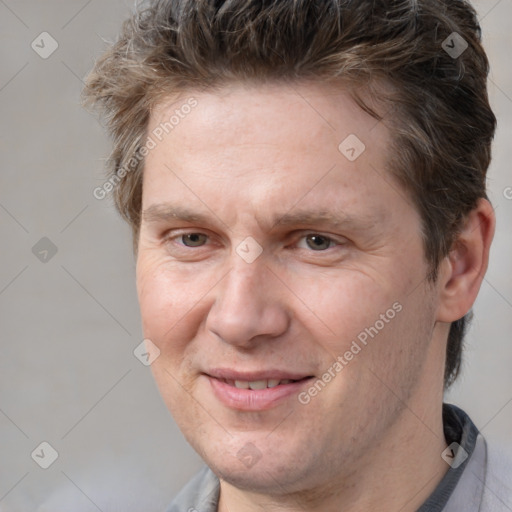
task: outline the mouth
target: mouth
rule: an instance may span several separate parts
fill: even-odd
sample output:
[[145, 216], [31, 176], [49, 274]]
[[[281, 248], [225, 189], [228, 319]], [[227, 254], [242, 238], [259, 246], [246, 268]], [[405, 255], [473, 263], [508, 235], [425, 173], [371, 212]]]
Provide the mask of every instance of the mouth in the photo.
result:
[[228, 385], [240, 389], [260, 390], [268, 388], [274, 388], [281, 385], [285, 385], [301, 381], [302, 380], [310, 378], [311, 377], [305, 377], [302, 379], [267, 379], [255, 380], [251, 381], [245, 380], [233, 380], [221, 379]]
[[278, 372], [280, 371], [261, 373], [249, 372], [245, 373], [223, 370], [213, 370], [204, 375], [209, 381], [214, 396], [226, 407], [240, 411], [261, 411], [270, 409], [298, 395], [302, 388], [308, 385], [314, 377], [310, 375], [291, 374], [287, 372]]

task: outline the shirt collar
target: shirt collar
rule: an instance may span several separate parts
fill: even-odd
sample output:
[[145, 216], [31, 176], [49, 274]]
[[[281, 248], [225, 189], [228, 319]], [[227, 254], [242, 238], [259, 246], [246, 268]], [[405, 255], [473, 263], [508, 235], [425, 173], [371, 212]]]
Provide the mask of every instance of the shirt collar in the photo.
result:
[[444, 477], [430, 496], [416, 512], [456, 512], [462, 510], [466, 512], [478, 512], [482, 498], [485, 479], [487, 448], [485, 440], [467, 414], [455, 405], [444, 403], [443, 408], [443, 417], [444, 435], [448, 448], [443, 453], [443, 458], [450, 466]]

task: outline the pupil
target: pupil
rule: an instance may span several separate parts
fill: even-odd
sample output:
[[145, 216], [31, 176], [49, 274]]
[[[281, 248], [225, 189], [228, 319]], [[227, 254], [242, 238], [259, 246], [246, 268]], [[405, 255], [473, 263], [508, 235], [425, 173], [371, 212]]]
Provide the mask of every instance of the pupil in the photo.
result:
[[[316, 235], [313, 235], [308, 237], [308, 246], [309, 244], [311, 248], [316, 249], [327, 249], [329, 246], [330, 241], [325, 237]], [[312, 246], [309, 242], [310, 240], [312, 243]]]
[[193, 234], [188, 234], [184, 236], [184, 241], [185, 245], [192, 246], [197, 246], [201, 245], [205, 241], [201, 238], [205, 236], [199, 233], [191, 233]]

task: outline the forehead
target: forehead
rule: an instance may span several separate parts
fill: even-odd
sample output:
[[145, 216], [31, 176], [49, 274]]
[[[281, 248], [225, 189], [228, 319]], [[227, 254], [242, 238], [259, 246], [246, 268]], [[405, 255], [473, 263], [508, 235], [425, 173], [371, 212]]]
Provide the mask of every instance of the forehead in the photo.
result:
[[[294, 84], [278, 84], [232, 83], [210, 92], [194, 90], [187, 90], [162, 98], [152, 110], [148, 126], [148, 136], [155, 140], [156, 151], [151, 151], [147, 159], [150, 163], [155, 155], [174, 160], [186, 158], [190, 161], [206, 157], [213, 163], [215, 158], [221, 157], [223, 163], [231, 156], [245, 158], [229, 169], [234, 172], [236, 167], [247, 166], [254, 155], [253, 167], [260, 163], [268, 166], [272, 159], [301, 160], [308, 164], [322, 156], [326, 159], [330, 156], [333, 164], [343, 156], [353, 163], [352, 167], [357, 167], [357, 159], [360, 155], [367, 161], [369, 157], [375, 165], [384, 166], [391, 139], [385, 120], [380, 122], [366, 112], [354, 101], [350, 91], [341, 85], [307, 82]], [[381, 110], [369, 96], [362, 98], [375, 111]]]
[[[184, 138], [183, 125], [192, 124], [183, 122], [189, 117], [194, 119], [194, 136], [202, 123], [205, 130], [213, 128], [228, 131], [242, 121], [247, 121], [246, 130], [237, 133], [238, 139], [250, 131], [253, 135], [256, 130], [261, 138], [266, 132], [272, 141], [281, 130], [288, 128], [283, 122], [282, 115], [294, 126], [295, 140], [302, 130], [306, 130], [309, 139], [313, 140], [315, 134], [321, 131], [341, 136], [344, 129], [364, 135], [367, 131], [375, 131], [372, 136], [376, 138], [383, 136], [385, 132], [384, 123], [379, 129], [373, 130], [380, 123], [357, 105], [352, 96], [353, 91], [341, 82], [326, 84], [314, 81], [305, 81], [296, 83], [267, 83], [235, 82], [209, 90], [188, 89], [160, 97], [152, 111], [148, 128], [150, 132], [163, 126], [166, 136], [170, 131], [177, 132]], [[362, 88], [356, 92], [363, 102], [378, 113], [383, 113], [385, 106], [377, 104], [377, 99]], [[277, 125], [274, 121], [280, 118], [281, 122]]]
[[[362, 199], [373, 206], [378, 215], [383, 215], [397, 191], [390, 187], [386, 169], [391, 138], [390, 133], [384, 122], [379, 122], [360, 108], [346, 89], [315, 83], [289, 85], [232, 84], [214, 92], [188, 90], [161, 100], [151, 114], [147, 135], [157, 142], [146, 158], [143, 194], [144, 207], [158, 203], [192, 201], [203, 210], [211, 191], [216, 191], [215, 210], [234, 205], [257, 209], [262, 215], [262, 208], [286, 211], [298, 204], [304, 209], [315, 207], [319, 194], [326, 205], [335, 203], [338, 210], [352, 209], [351, 214], [364, 209]], [[385, 192], [379, 201], [374, 201], [380, 190]]]

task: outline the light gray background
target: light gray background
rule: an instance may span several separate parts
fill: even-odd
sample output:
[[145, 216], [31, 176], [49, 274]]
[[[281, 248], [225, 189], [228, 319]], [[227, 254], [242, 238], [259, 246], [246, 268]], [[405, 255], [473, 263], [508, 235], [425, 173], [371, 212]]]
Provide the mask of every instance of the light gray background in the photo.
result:
[[[0, 0], [0, 97], [1, 125], [0, 224], [1, 228], [0, 317], [3, 340], [0, 361], [0, 511], [140, 511], [149, 512], [161, 510], [201, 464], [197, 455], [188, 447], [161, 400], [148, 369], [133, 356], [133, 349], [142, 341], [129, 228], [116, 216], [110, 200], [95, 200], [91, 191], [103, 182], [103, 165], [110, 146], [98, 121], [78, 105], [82, 81], [107, 40], [113, 39], [133, 3], [121, 0]], [[511, 216], [512, 203], [503, 192], [512, 185], [510, 166], [512, 159], [512, 39], [510, 27], [512, 0], [482, 0], [475, 3], [482, 22], [485, 43], [492, 65], [490, 97], [500, 122], [489, 177], [489, 192], [499, 220], [489, 270], [475, 308], [475, 320], [467, 341], [463, 374], [446, 399], [463, 407], [490, 440], [512, 444], [512, 345], [509, 334], [512, 328]], [[50, 469], [42, 470], [30, 456], [41, 441], [48, 441], [60, 454]], [[33, 40], [46, 30], [60, 45], [50, 57], [44, 60], [30, 47]], [[59, 248], [57, 254], [44, 264], [31, 251], [40, 238], [47, 237]]]

